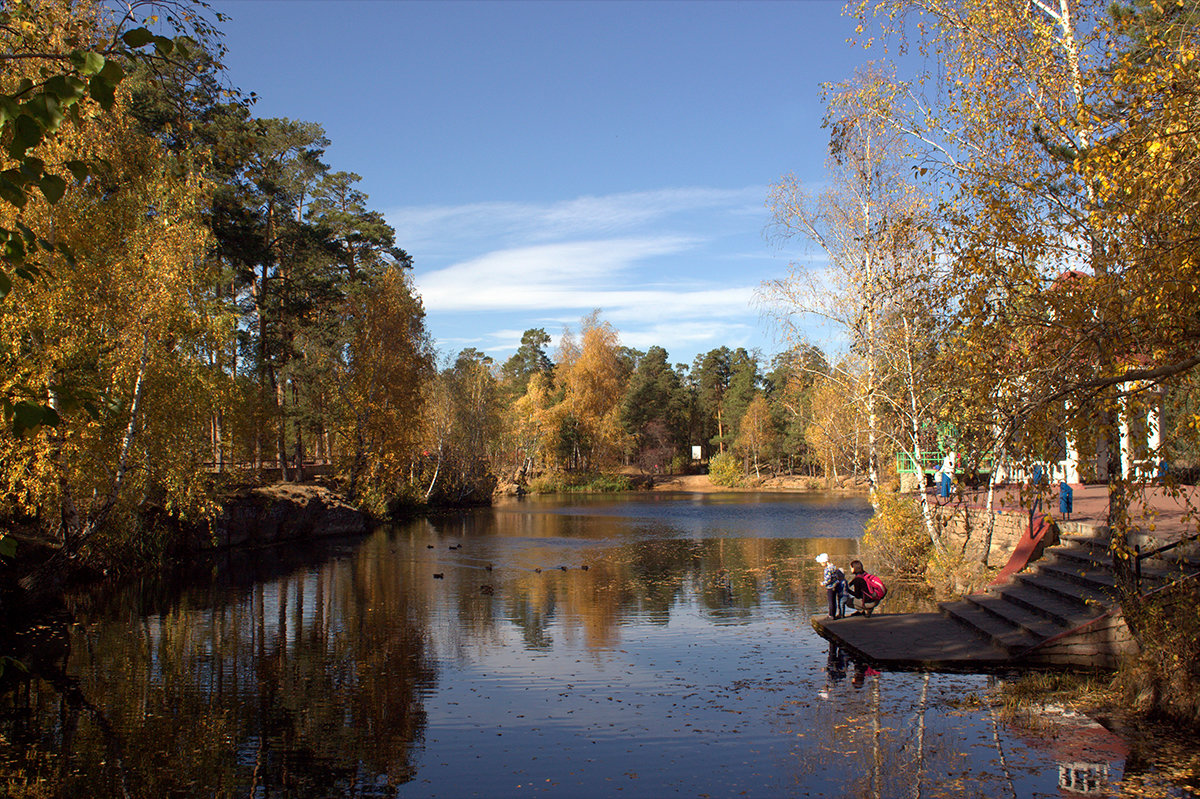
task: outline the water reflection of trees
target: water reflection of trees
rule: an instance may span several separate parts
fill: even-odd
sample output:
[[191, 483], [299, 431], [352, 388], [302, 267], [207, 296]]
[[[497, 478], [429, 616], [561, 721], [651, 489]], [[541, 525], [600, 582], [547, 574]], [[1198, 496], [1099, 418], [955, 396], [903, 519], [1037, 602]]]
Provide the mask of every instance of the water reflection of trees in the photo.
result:
[[[479, 643], [497, 638], [497, 625], [508, 624], [519, 629], [524, 646], [531, 651], [551, 648], [556, 635], [581, 639], [586, 650], [597, 651], [617, 647], [622, 621], [635, 617], [639, 623], [666, 625], [679, 609], [694, 602], [702, 613], [723, 624], [750, 620], [768, 602], [798, 616], [824, 612], [825, 600], [814, 555], [828, 549], [837, 561], [846, 563], [858, 553], [856, 539], [733, 538], [716, 529], [712, 538], [685, 535], [664, 519], [636, 519], [594, 511], [590, 507], [540, 509], [535, 505], [532, 510], [489, 511], [447, 515], [396, 530], [397, 539], [419, 554], [431, 539], [446, 579], [438, 588], [456, 604], [457, 635], [470, 636]], [[506, 560], [492, 572], [481, 572], [483, 550]], [[494, 583], [495, 595], [480, 596], [480, 582]], [[468, 554], [447, 551], [460, 543]], [[888, 602], [905, 601], [900, 590]]]
[[[4, 700], [0, 762], [19, 784], [48, 780], [50, 793], [122, 796], [123, 784], [133, 796], [280, 792], [297, 797], [326, 795], [332, 790], [382, 790], [411, 779], [425, 721], [422, 699], [435, 686], [434, 652], [455, 656], [506, 646], [513, 631], [526, 651], [547, 650], [562, 643], [596, 653], [617, 649], [625, 623], [666, 625], [680, 613], [698, 613], [716, 624], [743, 624], [766, 612], [792, 614], [800, 625], [826, 606], [813, 556], [823, 550], [845, 563], [857, 552], [854, 539], [799, 539], [685, 535], [665, 522], [553, 513], [482, 513], [415, 521], [306, 561], [268, 556], [265, 570], [240, 559], [220, 573], [233, 578], [183, 590], [142, 586], [81, 626], [62, 626], [60, 655]], [[39, 789], [21, 788], [9, 792], [36, 796]], [[893, 591], [888, 603], [903, 602], [903, 592]]]
[[332, 786], [374, 790], [408, 781], [414, 773], [413, 746], [420, 740], [425, 720], [421, 697], [433, 688], [435, 672], [427, 662], [424, 612], [407, 586], [413, 582], [411, 561], [379, 556], [386, 539], [372, 539], [350, 562], [334, 562], [283, 576], [222, 602], [223, 586], [183, 594], [171, 609], [139, 618], [132, 614], [64, 629], [69, 648], [57, 662], [38, 661], [23, 684], [4, 696], [1, 751], [12, 795], [164, 796], [281, 793], [294, 797], [327, 796]]

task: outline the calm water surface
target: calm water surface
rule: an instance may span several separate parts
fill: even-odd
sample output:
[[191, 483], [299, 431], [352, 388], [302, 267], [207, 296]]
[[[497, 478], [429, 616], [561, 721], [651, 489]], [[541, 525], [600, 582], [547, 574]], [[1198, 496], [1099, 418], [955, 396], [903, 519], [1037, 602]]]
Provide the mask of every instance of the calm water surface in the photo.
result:
[[[0, 766], [10, 795], [322, 797], [695, 796], [971, 797], [1114, 796], [1121, 791], [1126, 744], [1085, 719], [1048, 714], [1027, 730], [1001, 722], [983, 700], [991, 680], [986, 676], [874, 672], [848, 661], [813, 632], [808, 617], [825, 612], [815, 555], [825, 550], [842, 566], [855, 555], [869, 507], [863, 500], [819, 496], [654, 494], [618, 497], [514, 500], [490, 509], [383, 529], [364, 540], [325, 544], [320, 552], [276, 551], [207, 568], [186, 587], [137, 586], [93, 608], [82, 602], [73, 620], [36, 632], [31, 677], [0, 700]], [[891, 612], [924, 607], [894, 584], [885, 609]]]

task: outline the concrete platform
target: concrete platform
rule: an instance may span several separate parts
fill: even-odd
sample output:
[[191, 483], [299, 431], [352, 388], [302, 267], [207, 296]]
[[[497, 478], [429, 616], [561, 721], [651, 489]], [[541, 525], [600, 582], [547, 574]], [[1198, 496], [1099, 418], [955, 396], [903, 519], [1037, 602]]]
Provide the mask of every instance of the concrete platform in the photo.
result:
[[821, 636], [849, 650], [852, 655], [885, 670], [987, 671], [1015, 665], [1009, 655], [1003, 650], [940, 613], [900, 614], [876, 614], [869, 617], [859, 616], [836, 620], [825, 617], [811, 617], [811, 624]]

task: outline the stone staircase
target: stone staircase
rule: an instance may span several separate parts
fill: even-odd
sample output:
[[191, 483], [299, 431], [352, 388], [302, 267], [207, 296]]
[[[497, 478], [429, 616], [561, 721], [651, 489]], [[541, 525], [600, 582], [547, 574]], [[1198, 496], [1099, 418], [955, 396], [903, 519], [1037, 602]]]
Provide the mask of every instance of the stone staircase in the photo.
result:
[[[941, 612], [1004, 651], [1012, 661], [1029, 664], [1113, 668], [1121, 656], [1136, 650], [1120, 612], [1108, 550], [1109, 540], [1106, 527], [1088, 532], [1060, 535], [1058, 544], [1045, 550], [1041, 559], [1013, 577], [1009, 582], [957, 601], [939, 604]], [[1143, 560], [1141, 590], [1147, 593], [1183, 577], [1200, 573], [1200, 559], [1194, 547], [1176, 550]], [[1142, 546], [1146, 552], [1160, 543], [1149, 539]]]

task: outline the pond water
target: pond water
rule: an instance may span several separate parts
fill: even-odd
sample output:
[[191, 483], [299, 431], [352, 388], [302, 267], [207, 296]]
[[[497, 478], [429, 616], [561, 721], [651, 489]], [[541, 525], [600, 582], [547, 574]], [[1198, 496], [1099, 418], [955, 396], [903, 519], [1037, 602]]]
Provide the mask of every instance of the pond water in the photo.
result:
[[[868, 504], [828, 495], [640, 495], [512, 500], [495, 507], [381, 529], [363, 540], [324, 542], [317, 550], [273, 550], [199, 566], [183, 586], [135, 585], [101, 602], [77, 602], [73, 618], [32, 632], [30, 674], [0, 698], [0, 773], [11, 796], [391, 797], [632, 796], [1034, 797], [1119, 795], [1128, 751], [1124, 742], [1086, 719], [1048, 713], [1024, 728], [1002, 722], [984, 700], [994, 676], [882, 672], [856, 665], [814, 633], [809, 617], [825, 611], [815, 554], [827, 551], [841, 566], [857, 554]], [[893, 583], [884, 611], [923, 609], [923, 600]], [[1155, 785], [1161, 796], [1184, 794], [1137, 774], [1138, 786]]]

